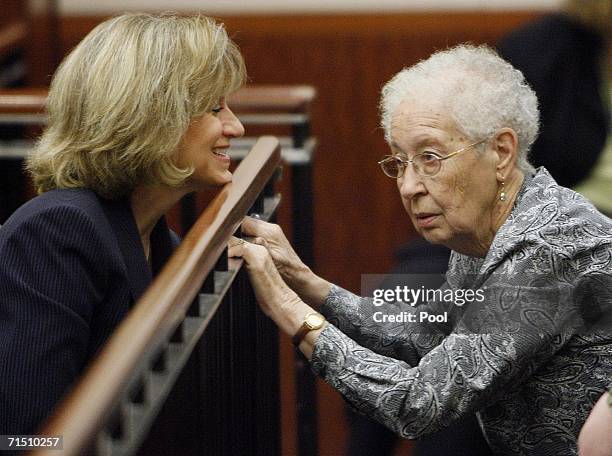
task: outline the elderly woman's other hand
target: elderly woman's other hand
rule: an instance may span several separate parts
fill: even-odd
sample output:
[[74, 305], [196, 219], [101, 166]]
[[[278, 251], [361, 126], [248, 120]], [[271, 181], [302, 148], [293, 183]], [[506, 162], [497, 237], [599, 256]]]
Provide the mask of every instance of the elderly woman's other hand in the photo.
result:
[[612, 392], [608, 392], [603, 394], [595, 405], [591, 412], [580, 433], [578, 441], [579, 453], [580, 456], [612, 456], [612, 405], [609, 405], [608, 401], [612, 401]]
[[301, 260], [287, 239], [282, 229], [279, 225], [267, 222], [255, 217], [245, 217], [242, 226], [242, 232], [246, 235], [254, 237], [253, 243], [263, 245], [268, 250], [275, 265], [282, 277], [289, 283], [299, 280], [299, 277], [308, 273], [309, 269]]
[[295, 292], [291, 290], [283, 280], [276, 267], [268, 250], [263, 246], [247, 242], [242, 239], [232, 238], [229, 244], [228, 257], [240, 257], [244, 259], [257, 300], [262, 310], [268, 317], [272, 318], [285, 308], [289, 308], [296, 303], [299, 299]]
[[289, 242], [280, 226], [254, 217], [246, 217], [241, 225], [243, 234], [254, 237], [253, 243], [266, 248], [273, 262], [285, 283], [292, 289], [306, 302], [316, 307], [321, 305], [329, 293], [330, 284], [312, 272], [310, 268], [304, 264]]

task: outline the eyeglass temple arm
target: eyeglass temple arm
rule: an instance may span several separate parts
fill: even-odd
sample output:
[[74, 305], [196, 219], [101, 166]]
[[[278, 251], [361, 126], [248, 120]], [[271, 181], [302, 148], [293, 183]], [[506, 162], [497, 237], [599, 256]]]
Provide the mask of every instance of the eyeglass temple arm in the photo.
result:
[[413, 160], [411, 159], [404, 159], [396, 155], [387, 155], [381, 160], [377, 162], [377, 164], [381, 165], [382, 163], [387, 161], [390, 159], [399, 160], [401, 163], [406, 164], [413, 162]]
[[443, 157], [438, 158], [440, 161], [445, 160], [465, 151], [471, 148], [484, 142], [487, 139], [483, 139], [471, 144], [470, 144], [459, 150], [449, 154]]

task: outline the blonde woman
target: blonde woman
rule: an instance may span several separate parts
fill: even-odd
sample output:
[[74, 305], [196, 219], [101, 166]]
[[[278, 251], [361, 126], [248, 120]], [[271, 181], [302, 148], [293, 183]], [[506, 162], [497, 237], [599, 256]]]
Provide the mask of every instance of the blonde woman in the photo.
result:
[[245, 79], [244, 59], [221, 25], [206, 17], [179, 17], [171, 15], [128, 14], [105, 21], [94, 29], [64, 61], [53, 78], [48, 101], [49, 123], [27, 165], [40, 195], [17, 210], [0, 231], [0, 434], [20, 434], [33, 432], [81, 372], [161, 268], [178, 241], [167, 226], [163, 215], [186, 194], [199, 189], [222, 186], [232, 180], [227, 153], [231, 138], [243, 136], [244, 128], [226, 104], [224, 96], [240, 87]]

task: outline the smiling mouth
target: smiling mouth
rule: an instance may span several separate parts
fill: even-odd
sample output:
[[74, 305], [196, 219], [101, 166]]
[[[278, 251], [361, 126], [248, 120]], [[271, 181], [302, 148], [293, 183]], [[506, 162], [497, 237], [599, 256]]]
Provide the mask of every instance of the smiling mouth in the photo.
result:
[[213, 154], [219, 156], [229, 158], [229, 156], [227, 152], [227, 150], [217, 149], [213, 149]]

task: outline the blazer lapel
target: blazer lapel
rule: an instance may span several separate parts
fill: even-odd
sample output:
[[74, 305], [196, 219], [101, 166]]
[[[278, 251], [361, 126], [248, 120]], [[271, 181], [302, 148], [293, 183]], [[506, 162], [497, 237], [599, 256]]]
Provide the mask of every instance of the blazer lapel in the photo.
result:
[[102, 204], [104, 208], [111, 226], [113, 230], [126, 267], [127, 280], [129, 285], [132, 303], [136, 302], [150, 284], [152, 280], [152, 274], [147, 262], [135, 220], [129, 202], [128, 198], [115, 201], [102, 200]]
[[175, 244], [172, 239], [171, 234], [164, 217], [161, 217], [157, 224], [155, 226], [151, 234], [151, 246], [152, 262], [153, 276], [157, 275], [161, 270], [175, 249]]

